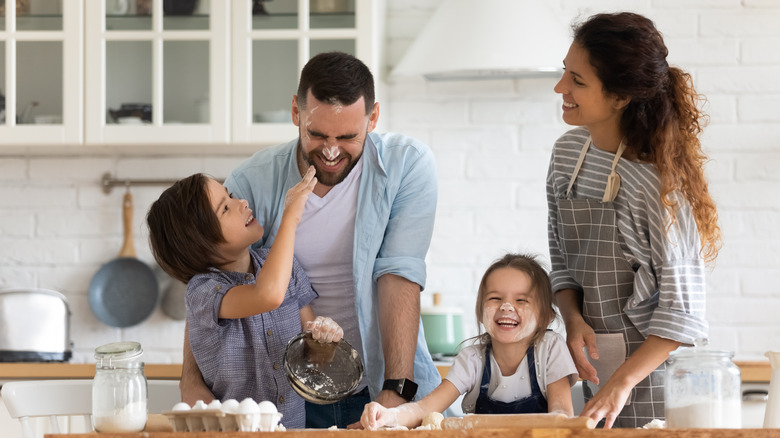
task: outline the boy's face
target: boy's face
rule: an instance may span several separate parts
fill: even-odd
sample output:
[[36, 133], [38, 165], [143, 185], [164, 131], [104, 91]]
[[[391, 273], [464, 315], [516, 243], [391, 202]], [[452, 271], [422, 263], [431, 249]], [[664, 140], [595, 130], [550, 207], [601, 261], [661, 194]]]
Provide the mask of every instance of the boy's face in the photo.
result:
[[247, 201], [233, 198], [219, 182], [213, 179], [208, 179], [207, 188], [212, 210], [216, 215], [221, 226], [221, 230], [225, 241], [219, 247], [223, 257], [230, 260], [234, 260], [244, 253], [250, 245], [261, 239], [264, 231], [261, 224], [254, 218], [253, 213], [248, 207]]
[[375, 129], [378, 116], [379, 108], [376, 102], [370, 115], [365, 114], [365, 102], [363, 96], [351, 105], [343, 105], [337, 102], [323, 102], [316, 99], [309, 90], [305, 109], [298, 108], [297, 95], [293, 97], [292, 110], [294, 123], [299, 129], [299, 156], [304, 162], [299, 164], [303, 170], [310, 165], [315, 166], [318, 185], [332, 187], [344, 180], [360, 158], [367, 134]]

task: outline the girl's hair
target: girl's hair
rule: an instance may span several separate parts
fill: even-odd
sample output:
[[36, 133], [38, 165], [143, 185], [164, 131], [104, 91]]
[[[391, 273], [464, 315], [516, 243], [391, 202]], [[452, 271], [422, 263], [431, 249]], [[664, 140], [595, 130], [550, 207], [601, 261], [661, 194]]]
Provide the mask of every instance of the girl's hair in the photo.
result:
[[702, 243], [702, 254], [706, 261], [715, 260], [721, 245], [721, 236], [715, 204], [709, 193], [703, 170], [703, 164], [707, 160], [698, 137], [708, 117], [697, 106], [706, 100], [694, 90], [691, 75], [676, 67], [670, 67], [666, 59], [668, 52], [661, 34], [650, 19], [637, 14], [625, 13], [599, 14], [574, 27], [574, 43], [585, 49], [606, 93], [631, 100], [621, 116], [620, 127], [629, 151], [633, 152], [640, 160], [654, 164], [659, 171], [661, 200], [672, 218], [669, 227], [674, 223], [676, 204], [669, 195], [678, 189], [691, 205]]
[[[552, 301], [552, 293], [550, 279], [544, 268], [537, 262], [536, 257], [532, 255], [508, 253], [501, 258], [493, 262], [483, 275], [479, 286], [475, 309], [479, 331], [481, 332], [480, 323], [483, 317], [484, 299], [487, 292], [487, 282], [490, 275], [498, 269], [511, 268], [527, 274], [531, 280], [531, 288], [538, 312], [537, 326], [532, 339], [532, 345], [542, 339], [548, 327], [556, 317]], [[491, 339], [489, 333], [480, 333], [479, 335], [470, 339], [481, 344], [491, 344]]]
[[152, 204], [147, 215], [151, 248], [155, 259], [165, 272], [177, 280], [187, 283], [195, 274], [207, 272], [209, 268], [221, 263], [217, 249], [218, 245], [225, 242], [220, 223], [212, 208], [207, 189], [207, 184], [210, 178], [203, 174], [199, 173], [180, 180], [163, 192], [157, 201]]

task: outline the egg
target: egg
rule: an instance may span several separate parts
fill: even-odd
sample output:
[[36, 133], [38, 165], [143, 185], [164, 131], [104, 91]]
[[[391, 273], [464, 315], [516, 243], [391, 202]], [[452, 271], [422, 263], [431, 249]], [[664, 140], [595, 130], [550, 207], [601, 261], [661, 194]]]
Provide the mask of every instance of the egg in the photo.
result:
[[273, 414], [278, 412], [278, 411], [275, 405], [271, 402], [266, 400], [267, 401], [263, 401], [258, 404], [259, 412], [262, 414], [270, 413]]
[[229, 399], [227, 400], [226, 400], [222, 403], [221, 410], [226, 413], [236, 413], [238, 412], [239, 402], [235, 399]]
[[221, 400], [215, 399], [207, 405], [207, 408], [210, 409], [215, 409], [220, 410], [222, 405], [220, 401]]
[[199, 400], [193, 405], [192, 410], [204, 410], [208, 407], [207, 406], [203, 400]]
[[240, 402], [238, 408], [238, 413], [243, 414], [254, 414], [259, 413], [259, 408], [257, 403], [253, 399], [249, 398], [246, 398]]
[[188, 404], [183, 402], [178, 402], [180, 403], [177, 403], [173, 406], [172, 411], [187, 411], [191, 409], [189, 405]]

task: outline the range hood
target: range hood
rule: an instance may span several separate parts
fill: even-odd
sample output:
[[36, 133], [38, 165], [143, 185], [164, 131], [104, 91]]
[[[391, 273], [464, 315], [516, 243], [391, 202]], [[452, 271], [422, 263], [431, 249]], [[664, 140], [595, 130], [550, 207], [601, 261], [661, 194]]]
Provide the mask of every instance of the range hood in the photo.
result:
[[452, 80], [501, 79], [560, 75], [562, 63], [571, 41], [567, 20], [555, 14], [547, 5], [546, 0], [444, 0], [391, 73], [391, 77], [422, 76], [429, 80]]

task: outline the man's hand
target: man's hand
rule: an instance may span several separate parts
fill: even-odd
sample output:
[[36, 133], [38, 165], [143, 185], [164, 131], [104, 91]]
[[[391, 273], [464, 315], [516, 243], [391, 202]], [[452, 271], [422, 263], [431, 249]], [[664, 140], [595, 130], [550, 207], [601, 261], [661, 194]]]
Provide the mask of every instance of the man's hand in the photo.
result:
[[185, 336], [183, 350], [182, 374], [179, 386], [180, 386], [181, 397], [182, 401], [192, 406], [199, 400], [203, 400], [207, 404], [215, 399], [205, 382], [194, 358], [189, 341], [188, 330], [188, 322], [185, 326]]

